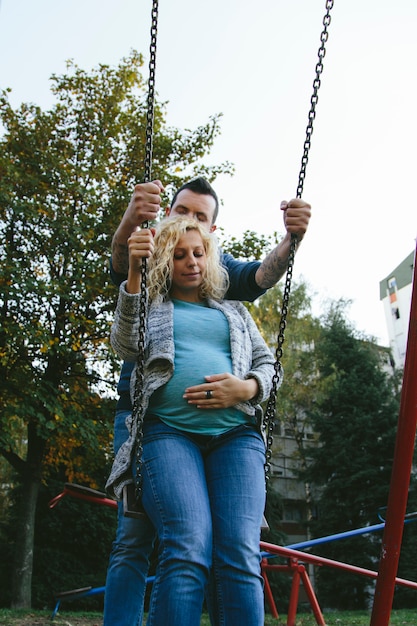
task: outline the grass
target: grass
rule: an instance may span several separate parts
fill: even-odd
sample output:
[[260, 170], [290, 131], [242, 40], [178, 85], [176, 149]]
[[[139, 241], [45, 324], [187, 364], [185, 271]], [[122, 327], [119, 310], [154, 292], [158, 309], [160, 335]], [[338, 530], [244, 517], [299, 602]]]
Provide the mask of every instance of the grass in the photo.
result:
[[[102, 613], [86, 612], [82, 613], [78, 612], [62, 611], [51, 621], [51, 611], [15, 611], [0, 608], [0, 626], [102, 626]], [[345, 612], [323, 611], [327, 626], [370, 626], [370, 612]], [[393, 611], [391, 615], [390, 626], [417, 626], [417, 609]], [[296, 626], [317, 626], [314, 616], [301, 613], [297, 617]], [[274, 619], [268, 614], [265, 619], [265, 626], [286, 626], [286, 615], [282, 614], [279, 620]], [[208, 618], [205, 614], [201, 621], [201, 626], [211, 626]]]

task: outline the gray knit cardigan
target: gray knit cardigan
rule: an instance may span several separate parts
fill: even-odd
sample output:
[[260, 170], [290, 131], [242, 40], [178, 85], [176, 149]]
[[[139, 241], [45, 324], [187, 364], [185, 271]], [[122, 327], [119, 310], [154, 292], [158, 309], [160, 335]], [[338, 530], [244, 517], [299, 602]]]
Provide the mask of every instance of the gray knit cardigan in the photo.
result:
[[[256, 378], [259, 388], [258, 395], [250, 401], [237, 404], [236, 408], [250, 416], [259, 414], [259, 403], [266, 399], [270, 392], [274, 370], [274, 359], [248, 311], [240, 301], [216, 301], [209, 299], [208, 306], [222, 311], [229, 322], [233, 374], [241, 379]], [[170, 299], [159, 304], [151, 303], [147, 311], [147, 324], [145, 338], [144, 382], [142, 405], [145, 415], [151, 394], [170, 379], [173, 374], [175, 353], [173, 319], [174, 306]], [[140, 294], [129, 294], [126, 290], [126, 281], [120, 285], [119, 296], [111, 332], [111, 344], [118, 356], [125, 361], [136, 361], [138, 350]], [[106, 486], [107, 492], [120, 499], [124, 485], [133, 482], [131, 465], [137, 426], [129, 416], [127, 423], [130, 435], [118, 451]], [[135, 369], [131, 378], [131, 395], [133, 400], [136, 376]]]

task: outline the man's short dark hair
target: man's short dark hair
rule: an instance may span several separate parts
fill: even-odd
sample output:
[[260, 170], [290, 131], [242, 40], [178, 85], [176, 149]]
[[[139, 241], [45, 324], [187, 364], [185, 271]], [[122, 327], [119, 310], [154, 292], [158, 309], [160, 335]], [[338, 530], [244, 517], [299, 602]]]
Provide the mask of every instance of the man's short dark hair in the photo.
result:
[[173, 208], [179, 194], [183, 190], [187, 189], [197, 194], [204, 195], [209, 195], [213, 197], [215, 201], [215, 207], [212, 222], [214, 224], [217, 218], [219, 210], [219, 204], [218, 197], [216, 193], [211, 185], [205, 178], [201, 177], [196, 177], [181, 186], [176, 192], [173, 197], [171, 204], [171, 208]]

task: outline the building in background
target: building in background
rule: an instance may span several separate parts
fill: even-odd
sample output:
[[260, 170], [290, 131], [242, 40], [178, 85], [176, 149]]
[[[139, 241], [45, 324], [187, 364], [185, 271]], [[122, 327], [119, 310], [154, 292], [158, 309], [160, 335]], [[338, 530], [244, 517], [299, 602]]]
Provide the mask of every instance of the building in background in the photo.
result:
[[380, 281], [380, 299], [383, 303], [388, 332], [390, 346], [396, 367], [403, 368], [404, 366], [407, 343], [409, 320], [411, 304], [412, 284], [414, 261], [414, 252], [412, 252], [385, 278]]

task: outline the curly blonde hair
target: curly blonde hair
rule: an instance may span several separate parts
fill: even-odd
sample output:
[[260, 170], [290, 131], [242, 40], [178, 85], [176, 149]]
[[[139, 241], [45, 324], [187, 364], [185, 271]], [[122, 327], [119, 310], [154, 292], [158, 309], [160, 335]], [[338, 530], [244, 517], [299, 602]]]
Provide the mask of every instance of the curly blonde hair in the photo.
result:
[[224, 297], [229, 285], [228, 273], [221, 264], [220, 254], [217, 239], [195, 220], [180, 216], [166, 219], [160, 222], [157, 227], [154, 240], [155, 246], [153, 255], [149, 260], [148, 285], [150, 299], [155, 302], [166, 300], [169, 296], [172, 280], [174, 251], [182, 235], [191, 230], [196, 230], [201, 236], [206, 256], [206, 268], [203, 275], [203, 279], [199, 289], [199, 295], [201, 299], [211, 298], [215, 300], [220, 300]]

